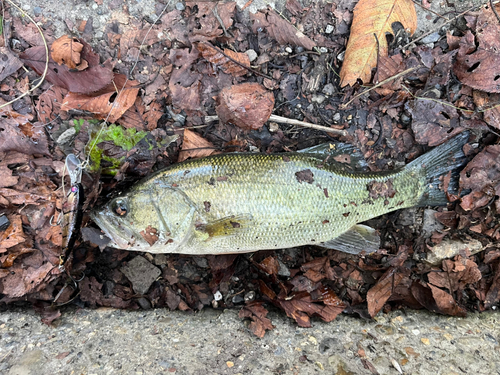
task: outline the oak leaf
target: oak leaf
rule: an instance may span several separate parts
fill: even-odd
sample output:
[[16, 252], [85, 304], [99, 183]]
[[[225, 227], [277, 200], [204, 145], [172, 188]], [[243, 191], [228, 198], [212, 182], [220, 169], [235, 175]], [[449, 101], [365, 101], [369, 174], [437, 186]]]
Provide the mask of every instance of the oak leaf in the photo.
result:
[[391, 25], [395, 22], [399, 22], [409, 31], [410, 35], [416, 31], [417, 25], [417, 18], [415, 8], [411, 0], [361, 0], [354, 9], [353, 23], [351, 27], [351, 32], [345, 54], [343, 65], [340, 72], [341, 82], [341, 86], [352, 85], [359, 79], [366, 83], [370, 81], [371, 75], [371, 70], [376, 67], [378, 57], [383, 57], [388, 55], [388, 46], [386, 38], [386, 33], [392, 33]]

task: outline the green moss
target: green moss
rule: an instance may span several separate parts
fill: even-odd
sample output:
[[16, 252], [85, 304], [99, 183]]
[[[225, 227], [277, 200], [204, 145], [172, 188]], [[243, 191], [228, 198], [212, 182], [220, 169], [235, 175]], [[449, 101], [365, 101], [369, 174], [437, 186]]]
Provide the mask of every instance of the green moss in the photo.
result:
[[87, 152], [90, 156], [91, 164], [91, 171], [96, 171], [100, 169], [102, 159], [112, 163], [112, 167], [102, 171], [103, 173], [108, 174], [115, 175], [124, 159], [123, 157], [119, 159], [110, 157], [104, 154], [102, 149], [98, 147], [99, 144], [106, 141], [112, 141], [117, 146], [127, 151], [129, 151], [148, 134], [144, 131], [138, 131], [132, 128], [126, 129], [118, 125], [112, 124], [110, 126], [102, 128], [98, 127], [94, 128], [91, 132], [90, 140], [87, 146]]

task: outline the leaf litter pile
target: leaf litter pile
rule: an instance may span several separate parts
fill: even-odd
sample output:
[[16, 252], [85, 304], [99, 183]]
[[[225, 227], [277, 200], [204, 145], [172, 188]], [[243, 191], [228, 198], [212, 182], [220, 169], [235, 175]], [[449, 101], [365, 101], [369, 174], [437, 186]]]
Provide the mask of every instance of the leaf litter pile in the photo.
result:
[[[106, 24], [102, 41], [93, 39], [92, 19], [66, 25], [75, 35], [56, 38], [50, 20], [40, 15], [34, 19], [42, 28], [44, 39], [33, 24], [6, 7], [0, 49], [0, 296], [2, 305], [28, 301], [35, 306], [49, 325], [64, 304], [140, 309], [155, 307], [195, 311], [205, 308], [238, 308], [254, 334], [261, 337], [274, 326], [266, 316], [272, 306], [283, 311], [301, 327], [310, 327], [312, 317], [330, 321], [343, 312], [366, 318], [406, 306], [456, 316], [498, 307], [500, 299], [500, 143], [500, 55], [500, 18], [489, 5], [451, 16], [447, 28], [431, 42], [410, 42], [417, 25], [414, 4], [409, 0], [313, 2], [309, 7], [289, 0], [281, 13], [269, 8], [252, 15], [232, 2], [186, 2], [184, 10], [158, 9], [158, 21], [132, 18], [118, 0], [109, 5], [122, 10]], [[398, 211], [369, 221], [380, 232], [382, 243], [379, 251], [366, 257], [310, 247], [238, 255], [192, 256], [130, 252], [105, 247], [107, 240], [85, 214], [80, 234], [63, 272], [58, 266], [63, 236], [58, 220], [69, 184], [63, 161], [70, 152], [78, 156], [85, 166], [82, 182], [85, 192], [84, 213], [152, 172], [183, 160], [225, 152], [288, 152], [327, 142], [348, 142], [361, 150], [372, 172], [398, 168], [468, 128], [472, 134], [464, 149], [469, 161], [460, 174], [460, 195], [449, 195], [449, 206]], [[154, 231], [143, 236], [155, 240]], [[9, 103], [31, 89], [30, 94]]]

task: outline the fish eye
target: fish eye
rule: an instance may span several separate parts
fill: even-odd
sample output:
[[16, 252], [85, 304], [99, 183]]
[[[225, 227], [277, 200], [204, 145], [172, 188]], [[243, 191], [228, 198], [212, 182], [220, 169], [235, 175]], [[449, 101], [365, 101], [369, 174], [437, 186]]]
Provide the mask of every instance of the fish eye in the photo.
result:
[[126, 216], [128, 212], [128, 206], [126, 200], [122, 198], [115, 198], [111, 203], [110, 207], [112, 212], [116, 215], [122, 217]]

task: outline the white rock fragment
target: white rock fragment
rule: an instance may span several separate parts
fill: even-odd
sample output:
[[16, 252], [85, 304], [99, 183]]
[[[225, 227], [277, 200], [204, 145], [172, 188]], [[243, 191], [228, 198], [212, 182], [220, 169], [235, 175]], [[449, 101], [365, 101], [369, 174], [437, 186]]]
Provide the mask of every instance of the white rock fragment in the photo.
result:
[[431, 248], [428, 248], [427, 257], [426, 261], [431, 264], [435, 265], [439, 264], [442, 260], [447, 258], [451, 258], [458, 254], [462, 251], [469, 251], [472, 255], [484, 250], [484, 249], [480, 241], [473, 239], [469, 239], [467, 240], [444, 240], [439, 244]]
[[291, 47], [286, 47], [285, 50], [287, 53], [292, 53], [293, 51]]
[[334, 30], [334, 26], [330, 24], [329, 23], [326, 27], [325, 32], [327, 34], [331, 34]]
[[247, 56], [248, 55], [250, 62], [252, 62], [257, 59], [258, 56], [255, 50], [251, 49], [250, 49], [246, 51]]

